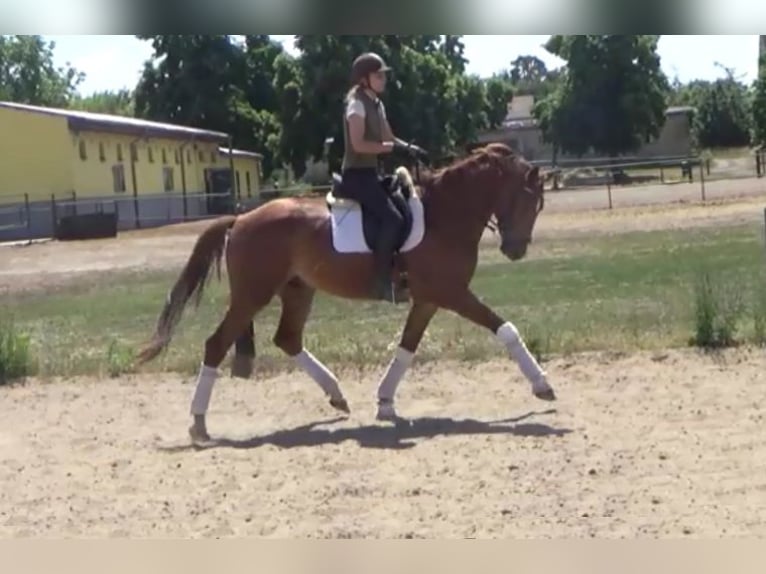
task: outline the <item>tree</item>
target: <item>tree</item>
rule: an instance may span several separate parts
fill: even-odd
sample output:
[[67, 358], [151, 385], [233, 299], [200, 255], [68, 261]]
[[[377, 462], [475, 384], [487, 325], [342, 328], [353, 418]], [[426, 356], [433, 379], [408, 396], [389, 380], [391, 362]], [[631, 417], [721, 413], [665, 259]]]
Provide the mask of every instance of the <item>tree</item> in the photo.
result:
[[720, 79], [708, 84], [705, 89], [701, 90], [696, 103], [695, 128], [699, 144], [705, 147], [737, 147], [749, 145], [750, 139], [750, 125], [751, 115], [748, 103], [747, 88], [743, 85], [730, 77], [725, 79]]
[[78, 86], [84, 79], [85, 75], [71, 66], [55, 67], [53, 60], [54, 42], [45, 43], [40, 35], [0, 35], [0, 100], [6, 100], [25, 104], [56, 107], [66, 107], [75, 94]]
[[160, 35], [138, 37], [152, 42], [154, 57], [146, 63], [136, 90], [136, 115], [150, 119], [173, 122], [232, 133], [233, 145], [259, 151], [264, 157], [262, 165], [267, 177], [275, 166], [275, 156], [279, 142], [280, 126], [274, 114], [277, 97], [272, 81], [274, 61], [283, 50], [280, 44], [269, 40], [267, 36], [247, 36], [244, 45], [237, 44], [227, 35]]
[[339, 167], [343, 144], [342, 118], [344, 96], [349, 88], [349, 74], [353, 59], [361, 53], [370, 50], [380, 53], [393, 69], [384, 99], [389, 119], [397, 136], [423, 146], [437, 159], [450, 154], [458, 147], [474, 139], [479, 130], [490, 126], [490, 118], [498, 123], [495, 103], [491, 108], [487, 103], [487, 84], [480, 79], [466, 76], [462, 40], [460, 36], [416, 35], [340, 36], [316, 35], [297, 35], [295, 44], [301, 53], [298, 63], [302, 93], [304, 100], [302, 110], [305, 120], [301, 127], [302, 139], [307, 146], [308, 155], [316, 159], [322, 156], [327, 138], [333, 138], [328, 157], [332, 170]]
[[759, 68], [759, 74], [755, 84], [752, 105], [753, 138], [754, 142], [762, 146], [766, 145], [766, 55], [762, 56]]
[[581, 155], [592, 149], [596, 152], [613, 156], [638, 149], [643, 143], [657, 137], [664, 123], [669, 83], [661, 69], [657, 46], [659, 35], [581, 35], [573, 36], [553, 35], [546, 44], [546, 50], [567, 62], [566, 70], [551, 93], [538, 102], [533, 113], [540, 123], [545, 138], [566, 153]]
[[70, 100], [69, 108], [92, 112], [132, 117], [135, 115], [135, 106], [134, 93], [126, 88], [118, 91], [107, 91], [98, 92], [85, 96], [77, 95]]

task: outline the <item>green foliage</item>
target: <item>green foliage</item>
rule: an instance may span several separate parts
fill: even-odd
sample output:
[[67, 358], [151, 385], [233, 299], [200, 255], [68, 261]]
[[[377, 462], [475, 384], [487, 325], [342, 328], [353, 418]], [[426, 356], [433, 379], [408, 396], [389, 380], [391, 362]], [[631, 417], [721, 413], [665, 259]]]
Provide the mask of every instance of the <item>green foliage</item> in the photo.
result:
[[735, 345], [739, 319], [743, 313], [744, 307], [741, 290], [735, 282], [725, 284], [715, 279], [711, 273], [704, 271], [698, 277], [695, 286], [695, 334], [692, 340], [693, 345], [705, 348], [721, 348]]
[[75, 95], [70, 102], [69, 107], [73, 109], [82, 110], [90, 112], [107, 114], [131, 117], [135, 117], [135, 96], [133, 92], [129, 90], [123, 89], [118, 91], [110, 91], [108, 90], [94, 93], [88, 96]]
[[337, 168], [342, 152], [342, 112], [351, 63], [362, 51], [373, 50], [382, 54], [393, 67], [392, 81], [384, 97], [391, 124], [397, 136], [427, 148], [435, 158], [446, 155], [475, 140], [481, 130], [501, 124], [511, 92], [510, 83], [501, 77], [486, 80], [466, 75], [462, 36], [452, 35], [296, 35], [297, 58], [291, 55], [267, 35], [249, 35], [240, 43], [225, 35], [166, 35], [138, 37], [152, 42], [155, 54], [146, 67], [136, 90], [136, 113], [141, 117], [192, 124], [233, 133], [235, 146], [254, 149], [264, 154], [264, 174], [267, 178], [274, 169], [288, 165], [297, 177], [304, 173], [307, 161], [323, 158], [327, 138], [334, 138], [329, 157], [331, 166]]
[[750, 110], [748, 105], [746, 87], [732, 78], [715, 80], [707, 89], [703, 91], [697, 105], [697, 112], [694, 117], [700, 145], [706, 147], [737, 147], [749, 145], [750, 139]]
[[552, 92], [562, 75], [562, 70], [548, 70], [544, 62], [535, 56], [527, 55], [521, 55], [512, 61], [510, 69], [507, 75], [510, 83], [513, 87], [515, 93], [521, 95], [533, 95], [536, 101], [540, 100]]
[[754, 142], [760, 145], [766, 145], [766, 72], [763, 71], [766, 69], [766, 63], [762, 59], [760, 67], [760, 72], [754, 88], [754, 94], [752, 104], [752, 124], [753, 138]]
[[669, 83], [661, 69], [657, 46], [659, 35], [579, 35], [573, 36], [553, 35], [548, 42], [545, 49], [567, 62], [567, 68], [551, 92], [538, 102], [534, 111], [546, 138], [566, 153], [581, 155], [591, 150], [612, 156], [636, 150], [645, 142], [658, 136], [664, 123]]
[[40, 35], [0, 35], [0, 100], [4, 100], [33, 105], [60, 107], [66, 107], [74, 96], [77, 88], [84, 78], [84, 74], [69, 66], [63, 68], [54, 66], [53, 58], [54, 42], [45, 43]]
[[4, 317], [0, 322], [0, 385], [27, 376], [30, 370], [31, 366], [30, 337], [19, 329], [15, 323]]

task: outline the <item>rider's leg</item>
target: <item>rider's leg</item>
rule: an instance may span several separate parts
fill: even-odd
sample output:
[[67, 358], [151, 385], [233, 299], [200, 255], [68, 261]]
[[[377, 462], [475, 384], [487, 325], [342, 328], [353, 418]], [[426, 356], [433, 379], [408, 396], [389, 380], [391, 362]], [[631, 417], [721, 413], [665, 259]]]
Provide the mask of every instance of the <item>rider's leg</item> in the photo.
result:
[[373, 296], [389, 301], [395, 301], [391, 276], [394, 250], [396, 240], [404, 223], [403, 218], [380, 184], [375, 170], [353, 171], [348, 170], [344, 175], [344, 181], [345, 193], [361, 203], [368, 211], [370, 215], [376, 218], [380, 222], [380, 226], [373, 249], [375, 258], [375, 271], [373, 283]]

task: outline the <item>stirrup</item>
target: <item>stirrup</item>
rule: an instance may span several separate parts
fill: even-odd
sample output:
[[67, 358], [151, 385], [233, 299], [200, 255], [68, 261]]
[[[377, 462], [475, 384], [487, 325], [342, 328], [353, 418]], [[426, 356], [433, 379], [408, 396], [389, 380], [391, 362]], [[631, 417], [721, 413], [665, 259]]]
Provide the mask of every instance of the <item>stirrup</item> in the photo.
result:
[[392, 282], [387, 283], [383, 292], [380, 292], [380, 287], [376, 285], [376, 296], [381, 300], [395, 304], [410, 302], [410, 293], [408, 288], [396, 284], [393, 280]]

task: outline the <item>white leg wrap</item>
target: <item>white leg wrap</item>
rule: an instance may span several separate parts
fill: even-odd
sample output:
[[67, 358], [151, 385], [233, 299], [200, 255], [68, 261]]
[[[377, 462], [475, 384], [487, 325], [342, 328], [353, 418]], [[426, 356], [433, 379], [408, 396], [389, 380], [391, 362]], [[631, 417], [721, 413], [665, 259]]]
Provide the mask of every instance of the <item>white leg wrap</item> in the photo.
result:
[[546, 374], [529, 351], [514, 324], [510, 322], [506, 322], [497, 330], [496, 335], [500, 341], [504, 344], [509, 354], [515, 361], [522, 372], [532, 385], [535, 392], [550, 389], [546, 379]]
[[339, 387], [337, 378], [330, 370], [308, 351], [304, 349], [297, 355], [293, 357], [295, 363], [303, 369], [320, 387], [331, 399], [340, 399], [343, 397]]
[[393, 358], [389, 364], [386, 372], [379, 385], [378, 392], [378, 399], [388, 400], [393, 401], [398, 386], [405, 373], [410, 366], [414, 357], [413, 353], [401, 347], [398, 347]]
[[194, 393], [191, 405], [191, 415], [203, 415], [207, 412], [209, 405], [213, 387], [216, 381], [218, 374], [218, 369], [202, 364], [198, 373], [197, 384]]

